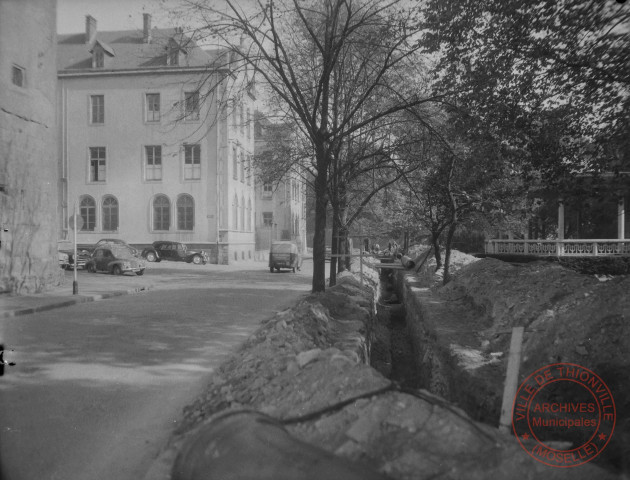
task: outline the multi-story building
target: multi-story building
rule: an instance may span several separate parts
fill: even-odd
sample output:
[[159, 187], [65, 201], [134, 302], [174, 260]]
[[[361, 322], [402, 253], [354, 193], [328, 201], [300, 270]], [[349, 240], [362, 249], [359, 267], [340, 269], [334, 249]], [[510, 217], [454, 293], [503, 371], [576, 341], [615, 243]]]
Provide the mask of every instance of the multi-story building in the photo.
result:
[[[99, 32], [94, 17], [86, 16], [85, 32], [58, 36], [58, 92], [60, 132], [61, 230], [68, 233], [68, 220], [75, 208], [82, 219], [77, 243], [92, 244], [101, 238], [122, 238], [133, 245], [142, 246], [157, 240], [179, 241], [210, 251], [212, 262], [225, 264], [235, 260], [253, 258], [255, 246], [254, 221], [254, 186], [248, 174], [253, 155], [253, 97], [239, 89], [228, 88], [228, 80], [233, 81], [225, 51], [205, 51], [180, 29], [151, 29], [151, 16], [144, 14], [142, 30]], [[227, 91], [240, 91], [239, 99], [227, 98]]]
[[47, 286], [62, 281], [57, 255], [57, 159], [56, 90], [57, 86], [56, 65], [56, 0], [33, 0], [29, 1], [0, 1], [0, 292], [28, 293], [41, 290]]
[[[300, 252], [306, 252], [306, 187], [303, 173], [296, 164], [289, 171], [276, 180], [267, 182], [257, 182], [256, 189], [256, 249], [262, 253], [268, 252], [272, 240], [291, 240], [298, 244]], [[258, 115], [255, 124], [255, 150], [257, 155], [266, 149], [271, 148], [267, 138], [271, 130], [278, 136], [280, 128], [276, 125], [273, 129], [269, 121]], [[291, 139], [290, 132], [282, 141], [290, 145]]]

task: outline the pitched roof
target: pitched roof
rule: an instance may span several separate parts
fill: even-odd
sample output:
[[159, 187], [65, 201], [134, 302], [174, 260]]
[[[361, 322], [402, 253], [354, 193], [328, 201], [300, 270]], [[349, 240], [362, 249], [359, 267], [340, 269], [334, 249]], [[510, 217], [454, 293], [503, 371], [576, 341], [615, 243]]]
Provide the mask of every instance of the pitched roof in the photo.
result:
[[[99, 42], [102, 46], [106, 46], [115, 53], [106, 70], [119, 70], [161, 68], [207, 67], [213, 64], [221, 52], [203, 50], [188, 36], [175, 29], [151, 29], [151, 43], [144, 43], [142, 30], [112, 31], [97, 32], [96, 39], [90, 43], [85, 44], [85, 33], [58, 35], [58, 48], [57, 61], [58, 71], [71, 71], [84, 70], [97, 71], [102, 69], [92, 69], [92, 56], [91, 51], [95, 42]], [[171, 39], [175, 40], [185, 54], [185, 61], [178, 66], [167, 66], [167, 60], [168, 46]]]

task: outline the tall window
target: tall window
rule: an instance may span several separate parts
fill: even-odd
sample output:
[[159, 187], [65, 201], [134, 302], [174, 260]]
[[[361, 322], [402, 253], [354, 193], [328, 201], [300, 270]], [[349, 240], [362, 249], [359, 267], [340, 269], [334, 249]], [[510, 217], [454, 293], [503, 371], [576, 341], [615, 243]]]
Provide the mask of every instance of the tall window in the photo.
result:
[[104, 198], [102, 205], [102, 227], [103, 231], [114, 231], [118, 230], [119, 222], [119, 209], [118, 202], [116, 198], [112, 196], [108, 196]]
[[262, 213], [263, 219], [263, 225], [266, 227], [271, 227], [273, 223], [273, 213], [271, 212], [264, 212]]
[[106, 147], [89, 147], [90, 155], [90, 159], [89, 168], [90, 174], [89, 176], [90, 182], [105, 182], [106, 178]]
[[104, 95], [91, 95], [90, 98], [91, 124], [104, 124]]
[[164, 195], [159, 195], [154, 198], [153, 205], [153, 230], [162, 230], [164, 231], [169, 230], [170, 224], [170, 202], [168, 198]]
[[146, 94], [146, 99], [145, 103], [146, 107], [146, 122], [160, 122], [160, 93], [152, 93], [150, 94]]
[[248, 155], [247, 156], [247, 185], [251, 185], [251, 178], [253, 174], [252, 167], [252, 155], [250, 154]]
[[234, 146], [232, 151], [233, 157], [233, 177], [236, 181], [238, 178], [238, 159], [237, 150]]
[[157, 181], [162, 180], [162, 163], [161, 146], [145, 146], [145, 180], [150, 181]]
[[270, 183], [264, 183], [263, 186], [263, 190], [262, 195], [264, 198], [268, 198], [272, 197], [273, 193], [273, 185]]
[[83, 225], [81, 229], [83, 231], [94, 231], [96, 223], [96, 205], [95, 200], [90, 196], [86, 195], [81, 197], [80, 202], [80, 210], [79, 212], [83, 220]]
[[25, 71], [23, 68], [13, 64], [12, 69], [12, 83], [17, 86], [22, 87], [24, 87], [25, 81]]
[[244, 132], [244, 107], [242, 103], [239, 103], [239, 111], [240, 131], [242, 135]]
[[252, 207], [251, 198], [248, 199], [247, 210], [247, 231], [251, 231], [252, 229]]
[[245, 230], [245, 214], [246, 208], [245, 203], [244, 196], [241, 196], [240, 209], [240, 216], [241, 214], [240, 222], [240, 226], [241, 230]]
[[251, 114], [249, 106], [247, 107], [246, 116], [247, 122], [246, 129], [248, 138], [250, 138], [252, 129], [251, 128]]
[[185, 92], [185, 118], [188, 120], [199, 120], [200, 116], [199, 99], [199, 92]]
[[184, 179], [188, 180], [201, 178], [200, 155], [200, 144], [192, 144], [190, 145], [184, 145]]
[[184, 194], [179, 196], [177, 200], [177, 214], [178, 230], [193, 230], [194, 226], [194, 202], [193, 198], [189, 195]]
[[238, 198], [236, 194], [235, 194], [233, 202], [233, 228], [234, 230], [238, 230], [238, 210], [239, 212]]
[[245, 181], [245, 160], [243, 155], [239, 155], [240, 171], [240, 180], [243, 184]]

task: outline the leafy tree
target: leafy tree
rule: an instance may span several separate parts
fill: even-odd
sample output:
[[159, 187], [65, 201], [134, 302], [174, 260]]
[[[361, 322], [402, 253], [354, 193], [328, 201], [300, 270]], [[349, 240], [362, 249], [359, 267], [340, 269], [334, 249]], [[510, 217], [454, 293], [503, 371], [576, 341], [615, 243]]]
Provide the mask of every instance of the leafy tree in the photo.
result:
[[630, 6], [611, 0], [590, 3], [579, 0], [535, 0], [527, 2], [516, 0], [490, 0], [482, 2], [471, 0], [430, 0], [425, 4], [426, 33], [423, 39], [428, 51], [440, 54], [436, 72], [437, 88], [456, 89], [459, 93], [452, 98], [453, 104], [476, 118], [480, 128], [493, 136], [505, 155], [511, 155], [523, 162], [521, 168], [526, 182], [537, 173], [547, 183], [558, 183], [569, 174], [579, 171], [595, 173], [614, 170], [624, 149], [611, 148], [611, 140], [618, 147], [628, 135], [628, 115], [630, 79]]

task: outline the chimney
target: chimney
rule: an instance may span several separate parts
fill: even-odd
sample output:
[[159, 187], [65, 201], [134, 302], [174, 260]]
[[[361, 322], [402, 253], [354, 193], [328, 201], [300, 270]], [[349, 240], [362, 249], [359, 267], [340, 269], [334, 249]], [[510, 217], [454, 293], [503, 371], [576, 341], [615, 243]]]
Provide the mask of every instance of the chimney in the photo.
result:
[[85, 43], [88, 44], [95, 38], [97, 31], [97, 22], [95, 18], [90, 15], [86, 15], [86, 34]]
[[149, 44], [151, 41], [151, 15], [147, 13], [143, 13], [143, 42]]

